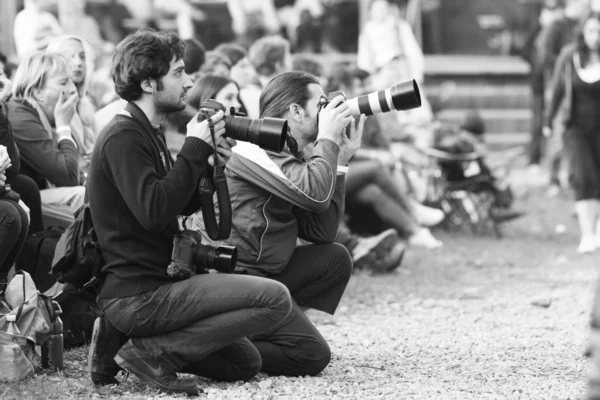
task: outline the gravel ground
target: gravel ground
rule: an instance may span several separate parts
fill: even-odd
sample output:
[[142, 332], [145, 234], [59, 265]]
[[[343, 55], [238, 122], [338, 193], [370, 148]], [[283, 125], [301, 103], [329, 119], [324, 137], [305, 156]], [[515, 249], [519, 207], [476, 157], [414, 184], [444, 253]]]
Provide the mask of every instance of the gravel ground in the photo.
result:
[[[438, 232], [446, 247], [436, 252], [409, 250], [401, 269], [388, 276], [354, 275], [335, 317], [312, 312], [308, 312], [331, 345], [333, 356], [331, 364], [318, 378], [285, 378], [260, 375], [248, 383], [225, 384], [201, 379], [206, 399], [545, 399], [580, 399], [585, 389], [587, 362], [582, 356], [587, 334], [588, 317], [596, 278], [596, 255], [576, 255], [577, 231], [571, 200], [565, 196], [548, 200], [539, 189], [521, 190], [517, 206], [528, 211], [525, 217], [504, 226], [504, 240]], [[0, 399], [113, 398], [127, 399], [182, 398], [156, 394], [131, 376], [119, 387], [95, 389], [84, 375], [86, 348], [68, 352], [66, 372], [59, 374], [41, 374], [27, 381], [11, 385], [0, 385]]]

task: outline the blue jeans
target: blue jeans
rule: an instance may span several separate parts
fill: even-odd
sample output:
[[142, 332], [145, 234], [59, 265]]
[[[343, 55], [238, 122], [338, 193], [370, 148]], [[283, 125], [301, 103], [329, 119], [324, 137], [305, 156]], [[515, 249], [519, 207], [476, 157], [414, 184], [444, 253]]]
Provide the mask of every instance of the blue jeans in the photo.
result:
[[111, 323], [120, 331], [132, 338], [136, 338], [152, 356], [174, 371], [193, 373], [215, 379], [230, 381], [251, 379], [260, 369], [262, 364], [260, 355], [256, 348], [245, 338], [276, 326], [287, 317], [291, 309], [291, 301], [288, 289], [282, 284], [268, 279], [249, 276], [212, 273], [194, 276], [186, 280], [166, 284], [152, 291], [125, 298], [98, 299], [98, 303]]

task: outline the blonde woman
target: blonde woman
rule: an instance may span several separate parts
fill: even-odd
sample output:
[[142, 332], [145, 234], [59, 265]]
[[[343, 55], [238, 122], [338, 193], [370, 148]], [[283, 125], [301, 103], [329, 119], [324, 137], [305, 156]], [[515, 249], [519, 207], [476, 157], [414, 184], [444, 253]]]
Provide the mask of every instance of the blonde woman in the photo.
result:
[[[71, 79], [77, 90], [79, 98], [77, 105], [77, 111], [70, 124], [73, 136], [77, 144], [80, 155], [87, 160], [91, 152], [97, 136], [94, 127], [94, 117], [95, 109], [89, 96], [89, 90], [93, 69], [93, 51], [89, 45], [81, 38], [73, 35], [61, 35], [50, 42], [46, 51], [48, 53], [56, 53], [62, 55], [67, 61], [70, 67], [71, 73]], [[87, 172], [87, 162], [81, 167]]]
[[40, 189], [43, 216], [47, 222], [65, 225], [72, 220], [74, 212], [83, 204], [84, 191], [84, 180], [79, 167], [80, 156], [70, 123], [76, 114], [79, 95], [77, 88], [71, 79], [71, 70], [63, 55], [36, 53], [25, 59], [17, 69], [13, 84], [13, 98], [8, 104], [9, 114], [16, 143], [20, 151], [21, 165], [21, 173], [30, 176], [37, 184]]

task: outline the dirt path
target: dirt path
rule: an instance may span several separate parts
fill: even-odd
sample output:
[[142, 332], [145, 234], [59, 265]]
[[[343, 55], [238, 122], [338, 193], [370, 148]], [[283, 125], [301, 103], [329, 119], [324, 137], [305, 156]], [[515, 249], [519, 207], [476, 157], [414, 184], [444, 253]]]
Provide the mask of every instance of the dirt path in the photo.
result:
[[[570, 200], [566, 198], [546, 199], [540, 191], [532, 191], [519, 199], [519, 206], [527, 210], [527, 216], [504, 227], [506, 238], [500, 241], [489, 238], [439, 233], [445, 244], [444, 249], [436, 253], [410, 250], [402, 267], [391, 276], [354, 275], [336, 317], [311, 314], [331, 346], [334, 359], [321, 376], [314, 378], [275, 378], [262, 375], [247, 383], [227, 384], [203, 381], [208, 399], [533, 399], [579, 399], [584, 392], [587, 361], [582, 357], [594, 284], [597, 274], [597, 255], [579, 256], [575, 253], [577, 230]], [[85, 353], [83, 349], [69, 353], [66, 376], [42, 375], [18, 385], [0, 386], [0, 398], [114, 398], [133, 399], [166, 398], [149, 391], [133, 377], [117, 388], [94, 389], [84, 375]], [[556, 233], [556, 225], [563, 225], [566, 231], [560, 234]]]

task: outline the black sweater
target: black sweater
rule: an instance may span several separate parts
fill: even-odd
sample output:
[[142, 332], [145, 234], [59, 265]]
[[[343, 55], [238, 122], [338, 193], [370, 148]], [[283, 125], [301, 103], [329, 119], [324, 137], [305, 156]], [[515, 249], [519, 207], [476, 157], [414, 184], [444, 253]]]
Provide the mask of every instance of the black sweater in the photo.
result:
[[125, 109], [130, 115], [117, 114], [102, 131], [94, 148], [88, 178], [88, 193], [93, 223], [96, 229], [105, 264], [102, 269], [106, 279], [98, 296], [102, 298], [121, 298], [152, 290], [170, 282], [166, 269], [170, 261], [174, 235], [178, 228], [177, 215], [191, 215], [200, 208], [197, 186], [212, 150], [207, 142], [188, 136], [174, 164], [170, 156], [161, 133], [154, 129], [145, 115], [135, 104], [129, 103]]
[[8, 111], [6, 105], [0, 101], [0, 145], [3, 145], [7, 147], [8, 154], [11, 160], [12, 166], [5, 171], [8, 182], [19, 174], [20, 166], [20, 156], [14, 140], [11, 124], [9, 120]]

